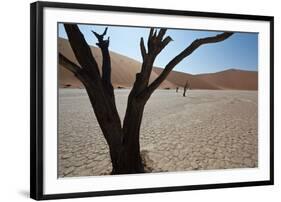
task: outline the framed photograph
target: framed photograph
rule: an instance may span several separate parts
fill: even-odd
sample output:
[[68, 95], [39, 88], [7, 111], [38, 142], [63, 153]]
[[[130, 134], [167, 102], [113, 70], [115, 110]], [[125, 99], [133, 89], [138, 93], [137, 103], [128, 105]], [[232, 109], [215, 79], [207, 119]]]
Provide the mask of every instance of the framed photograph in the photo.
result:
[[31, 197], [35, 200], [161, 192], [266, 185], [273, 185], [273, 52], [274, 17], [270, 16], [249, 15], [125, 7], [64, 3], [48, 2], [36, 2], [31, 4], [31, 140], [30, 191]]

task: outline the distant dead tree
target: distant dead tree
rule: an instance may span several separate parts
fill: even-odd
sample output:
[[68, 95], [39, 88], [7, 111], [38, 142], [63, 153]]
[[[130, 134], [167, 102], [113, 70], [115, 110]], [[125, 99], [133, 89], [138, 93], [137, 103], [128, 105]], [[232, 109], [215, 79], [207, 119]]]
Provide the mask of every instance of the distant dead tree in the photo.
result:
[[189, 89], [190, 85], [188, 80], [187, 80], [185, 85], [184, 88], [183, 97], [187, 96], [186, 95], [186, 90]]
[[173, 40], [170, 36], [164, 37], [167, 29], [161, 29], [158, 31], [151, 27], [146, 48], [143, 37], [140, 40], [140, 48], [143, 61], [140, 72], [136, 74], [136, 78], [132, 88], [129, 94], [125, 116], [122, 124], [116, 107], [114, 91], [111, 81], [111, 61], [109, 51], [109, 38], [104, 39], [108, 28], [101, 34], [93, 32], [98, 41], [97, 45], [100, 49], [102, 54], [102, 75], [100, 72], [95, 58], [92, 54], [90, 47], [87, 43], [83, 35], [76, 24], [64, 24], [65, 29], [72, 49], [79, 64], [77, 65], [64, 56], [62, 53], [59, 53], [59, 63], [73, 73], [84, 85], [88, 95], [97, 119], [109, 148], [112, 165], [112, 174], [119, 174], [140, 173], [144, 172], [144, 168], [140, 153], [140, 129], [145, 105], [152, 94], [167, 77], [174, 67], [193, 52], [199, 47], [204, 44], [215, 43], [222, 41], [230, 37], [234, 33], [226, 32], [210, 37], [197, 39], [181, 52], [172, 59], [165, 67], [161, 74], [149, 85], [149, 80], [155, 59], [160, 52]]

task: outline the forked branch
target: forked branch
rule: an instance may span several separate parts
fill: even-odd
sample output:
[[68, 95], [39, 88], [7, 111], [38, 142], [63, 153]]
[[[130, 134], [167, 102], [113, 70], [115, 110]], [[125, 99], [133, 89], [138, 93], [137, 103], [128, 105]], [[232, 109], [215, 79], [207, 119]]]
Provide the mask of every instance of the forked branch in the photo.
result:
[[113, 96], [113, 89], [111, 81], [111, 60], [108, 48], [109, 46], [109, 36], [108, 39], [104, 40], [104, 36], [106, 35], [108, 28], [105, 28], [104, 32], [102, 34], [98, 34], [97, 32], [92, 31], [98, 40], [98, 43], [96, 43], [99, 47], [101, 49], [103, 61], [102, 64], [102, 80], [104, 84], [108, 91], [110, 91], [111, 96]]
[[152, 70], [154, 61], [157, 56], [166, 46], [171, 41], [172, 41], [171, 37], [167, 36], [169, 37], [164, 38], [165, 32], [166, 34], [167, 29], [161, 28], [157, 33], [157, 30], [151, 27], [147, 43], [147, 51], [146, 49], [143, 38], [141, 38], [140, 43], [141, 54], [143, 59], [142, 67], [141, 68], [141, 72], [137, 74], [137, 78], [135, 84], [134, 83], [135, 88], [133, 89], [139, 92], [143, 90], [148, 86], [150, 75]]
[[92, 32], [98, 40], [98, 43], [95, 44], [97, 45], [101, 48], [108, 48], [109, 44], [109, 36], [107, 40], [104, 40], [104, 36], [106, 35], [108, 29], [107, 26], [102, 34], [98, 34], [97, 32], [93, 31]]

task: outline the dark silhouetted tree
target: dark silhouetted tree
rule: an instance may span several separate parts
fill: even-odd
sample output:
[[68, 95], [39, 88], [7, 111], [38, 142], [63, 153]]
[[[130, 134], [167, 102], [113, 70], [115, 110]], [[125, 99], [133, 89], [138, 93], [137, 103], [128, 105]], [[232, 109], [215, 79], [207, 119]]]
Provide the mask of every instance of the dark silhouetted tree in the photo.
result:
[[187, 89], [189, 89], [190, 85], [188, 80], [187, 80], [185, 85], [184, 86], [183, 96], [184, 96], [185, 98], [186, 94]]
[[[119, 174], [140, 173], [144, 172], [144, 168], [140, 154], [140, 145], [139, 141], [140, 135], [140, 129], [145, 105], [152, 94], [166, 78], [176, 65], [203, 44], [216, 43], [224, 40], [231, 36], [232, 32], [227, 32], [210, 37], [198, 39], [194, 41], [186, 48], [172, 59], [164, 68], [161, 74], [149, 85], [149, 80], [155, 58], [172, 40], [170, 36], [164, 37], [166, 29], [157, 30], [153, 28], [150, 29], [146, 48], [143, 37], [140, 40], [140, 48], [143, 61], [140, 72], [136, 74], [136, 78], [132, 88], [129, 94], [125, 116], [122, 124], [116, 107], [114, 91], [111, 81], [111, 63], [109, 51], [109, 38], [104, 39], [107, 29], [101, 34], [94, 32], [93, 33], [98, 40], [97, 46], [100, 48], [102, 55], [102, 73], [100, 73], [96, 60], [92, 54], [90, 47], [87, 43], [83, 35], [76, 24], [64, 24], [65, 29], [72, 49], [79, 64], [79, 66], [72, 62], [61, 53], [59, 53], [59, 63], [64, 67], [71, 71], [83, 84], [87, 92], [95, 114], [109, 148], [112, 165], [112, 174]], [[124, 41], [124, 46], [127, 44]]]

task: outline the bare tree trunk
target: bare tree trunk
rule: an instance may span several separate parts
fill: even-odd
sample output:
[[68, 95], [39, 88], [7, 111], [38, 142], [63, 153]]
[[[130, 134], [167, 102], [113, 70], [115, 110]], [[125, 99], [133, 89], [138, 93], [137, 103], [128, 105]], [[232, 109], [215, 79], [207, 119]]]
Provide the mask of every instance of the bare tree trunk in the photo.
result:
[[138, 100], [136, 98], [132, 98], [128, 100], [127, 109], [124, 120], [123, 129], [124, 134], [123, 145], [124, 154], [123, 154], [122, 158], [124, 158], [125, 162], [124, 162], [127, 166], [124, 171], [127, 173], [140, 173], [144, 172], [144, 168], [142, 160], [140, 154], [140, 141], [139, 143], [140, 135], [140, 130], [142, 119], [145, 103], [144, 101]]
[[170, 36], [164, 38], [167, 29], [162, 29], [158, 32], [151, 28], [147, 43], [147, 51], [145, 47], [143, 38], [141, 38], [140, 45], [141, 52], [143, 59], [143, 63], [141, 68], [141, 72], [136, 74], [136, 79], [129, 95], [126, 112], [122, 128], [120, 118], [116, 106], [113, 87], [111, 81], [111, 67], [110, 56], [108, 48], [110, 39], [104, 40], [107, 31], [107, 27], [103, 34], [93, 32], [98, 40], [97, 44], [101, 51], [103, 57], [102, 70], [102, 76], [100, 74], [97, 63], [91, 52], [90, 48], [76, 24], [64, 24], [65, 29], [71, 46], [76, 58], [80, 65], [80, 67], [59, 53], [59, 63], [70, 71], [82, 82], [86, 89], [93, 109], [109, 148], [112, 165], [112, 174], [119, 174], [140, 173], [144, 172], [144, 168], [140, 154], [140, 129], [145, 105], [153, 92], [166, 78], [169, 73], [179, 62], [190, 54], [201, 45], [208, 43], [215, 43], [224, 40], [233, 34], [231, 33], [224, 33], [216, 36], [196, 40], [189, 46], [168, 63], [163, 71], [155, 81], [149, 85], [149, 79], [153, 66], [154, 61], [156, 57], [165, 47], [172, 40]]
[[187, 96], [186, 95], [186, 92], [190, 85], [187, 79], [185, 86], [184, 87], [183, 97]]

